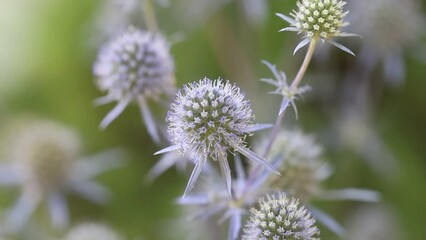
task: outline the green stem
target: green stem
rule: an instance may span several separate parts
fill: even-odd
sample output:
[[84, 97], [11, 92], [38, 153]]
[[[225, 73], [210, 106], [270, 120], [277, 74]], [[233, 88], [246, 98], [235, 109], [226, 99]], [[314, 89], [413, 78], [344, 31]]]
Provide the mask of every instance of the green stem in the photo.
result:
[[[303, 62], [296, 76], [291, 85], [290, 84], [289, 92], [292, 92], [296, 90], [304, 75], [309, 65], [316, 47], [318, 39], [317, 38], [313, 38], [310, 43], [309, 46], [308, 50], [306, 54]], [[264, 152], [262, 156], [266, 158], [268, 155], [279, 131], [286, 111], [282, 111], [277, 117], [274, 127], [269, 138], [269, 140]], [[290, 104], [290, 99], [287, 99], [287, 105]]]
[[146, 26], [149, 31], [157, 32], [158, 30], [158, 26], [155, 14], [155, 11], [152, 2], [152, 0], [143, 0], [144, 2], [143, 9], [143, 13]]
[[[289, 91], [295, 91], [302, 79], [309, 65], [311, 60], [317, 44], [318, 38], [313, 38], [311, 41], [303, 62], [299, 70], [290, 87]], [[284, 118], [285, 113], [285, 109], [281, 114], [278, 115], [275, 124], [271, 133], [266, 147], [264, 152], [262, 156], [265, 158], [268, 156], [272, 146], [274, 142], [281, 127], [281, 124]], [[258, 175], [261, 168], [259, 164], [253, 171], [250, 175], [248, 180], [247, 180], [245, 188], [243, 191], [242, 199], [249, 189], [249, 188], [253, 183]], [[288, 106], [290, 103], [290, 99], [287, 99], [286, 105]]]

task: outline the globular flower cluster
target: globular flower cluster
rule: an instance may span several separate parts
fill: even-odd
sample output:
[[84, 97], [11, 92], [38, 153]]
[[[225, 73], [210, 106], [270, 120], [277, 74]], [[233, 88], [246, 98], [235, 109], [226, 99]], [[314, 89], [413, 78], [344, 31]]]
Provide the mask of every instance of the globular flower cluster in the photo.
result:
[[94, 73], [97, 79], [97, 84], [100, 89], [108, 92], [107, 96], [117, 101], [126, 100], [137, 100], [140, 95], [156, 98], [160, 94], [171, 91], [169, 90], [174, 84], [174, 63], [169, 51], [169, 44], [162, 35], [129, 27], [126, 31], [106, 44], [101, 50], [94, 66]]
[[218, 160], [221, 170], [225, 177], [228, 193], [232, 196], [231, 189], [232, 182], [231, 173], [227, 159], [227, 151], [233, 149], [239, 152], [251, 160], [262, 164], [271, 170], [275, 171], [273, 167], [264, 159], [258, 156], [253, 152], [244, 146], [244, 139], [250, 132], [253, 126], [254, 116], [249, 103], [240, 89], [227, 81], [225, 82], [220, 79], [212, 81], [206, 78], [197, 82], [186, 85], [178, 94], [168, 113], [167, 119], [169, 136], [173, 145], [156, 153], [158, 154], [180, 149], [179, 150], [183, 153], [188, 155], [196, 164], [190, 178], [186, 189], [184, 195], [193, 188], [194, 184], [202, 170], [208, 159], [214, 160]]
[[100, 224], [94, 223], [84, 223], [86, 224], [81, 224], [71, 229], [68, 233], [63, 240], [124, 240], [118, 234], [108, 227]]
[[341, 0], [302, 0], [297, 3], [298, 11], [294, 10], [291, 16], [295, 18], [296, 22], [295, 26], [302, 31], [309, 37], [319, 36], [324, 39], [329, 39], [340, 33], [341, 28], [349, 24], [342, 19], [348, 14], [348, 11], [344, 12], [342, 7], [347, 3]]
[[254, 117], [249, 102], [244, 99], [244, 95], [239, 88], [228, 82], [223, 82], [221, 79], [213, 81], [206, 78], [198, 82], [187, 85], [178, 95], [172, 106], [167, 118], [169, 126], [169, 132], [172, 142], [180, 146], [184, 152], [189, 151], [191, 157], [196, 157], [201, 156], [216, 160], [226, 153], [230, 146], [240, 145], [244, 142], [244, 138], [248, 133], [249, 128], [253, 125]]
[[291, 24], [292, 26], [281, 29], [281, 31], [293, 31], [304, 34], [304, 40], [296, 47], [295, 52], [299, 49], [311, 42], [316, 42], [318, 38], [329, 42], [332, 44], [342, 50], [353, 55], [353, 52], [344, 46], [332, 40], [335, 37], [342, 37], [359, 36], [355, 34], [342, 32], [342, 28], [350, 24], [344, 20], [349, 11], [343, 11], [344, 4], [346, 6], [346, 2], [342, 0], [299, 0], [297, 4], [299, 10], [293, 10], [290, 17], [280, 13], [276, 15]]
[[[320, 192], [321, 188], [320, 187], [321, 181], [328, 177], [331, 173], [330, 167], [322, 160], [322, 150], [321, 146], [317, 144], [313, 136], [307, 135], [299, 130], [282, 130], [277, 135], [276, 140], [272, 146], [269, 156], [269, 158], [281, 162], [279, 169], [283, 176], [270, 175], [266, 182], [267, 188], [278, 189], [283, 190], [292, 195], [306, 202], [314, 195]], [[263, 148], [266, 144], [266, 140], [259, 145], [259, 148]]]
[[251, 215], [249, 220], [244, 229], [243, 240], [288, 240], [292, 239], [297, 240], [312, 240], [319, 239], [319, 229], [314, 225], [315, 221], [305, 207], [300, 205], [297, 199], [289, 198], [283, 193], [280, 193], [276, 196], [267, 196], [267, 200], [261, 199], [259, 202], [259, 208], [252, 208], [250, 211]]

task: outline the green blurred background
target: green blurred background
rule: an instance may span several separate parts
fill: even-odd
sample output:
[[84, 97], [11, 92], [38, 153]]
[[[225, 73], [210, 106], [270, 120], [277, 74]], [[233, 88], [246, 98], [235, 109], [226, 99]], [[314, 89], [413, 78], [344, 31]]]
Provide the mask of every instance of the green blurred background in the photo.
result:
[[[92, 73], [92, 67], [99, 46], [106, 38], [103, 31], [115, 27], [106, 21], [102, 30], [99, 23], [105, 1], [97, 0], [0, 0], [0, 122], [5, 124], [17, 117], [30, 114], [58, 121], [76, 129], [83, 139], [85, 150], [88, 154], [115, 147], [127, 148], [128, 166], [102, 175], [99, 180], [114, 192], [113, 201], [105, 207], [95, 205], [74, 196], [70, 200], [72, 223], [88, 220], [97, 220], [107, 223], [129, 238], [142, 237], [146, 239], [167, 239], [170, 220], [178, 218], [179, 212], [173, 202], [175, 198], [181, 195], [188, 177], [179, 174], [174, 170], [168, 171], [150, 185], [145, 183], [144, 178], [147, 172], [159, 158], [152, 153], [160, 148], [151, 141], [142, 123], [137, 106], [131, 106], [103, 132], [97, 126], [112, 106], [93, 107], [93, 100], [104, 95], [95, 88]], [[351, 57], [332, 48], [329, 62], [320, 59], [313, 62], [304, 81], [313, 87], [313, 91], [307, 94], [307, 100], [298, 102], [299, 120], [295, 121], [293, 113], [288, 115], [286, 121], [291, 126], [298, 126], [310, 133], [318, 133], [318, 139], [325, 145], [327, 158], [334, 164], [335, 173], [327, 183], [328, 188], [360, 187], [378, 190], [383, 194], [383, 203], [393, 209], [402, 232], [402, 239], [425, 239], [426, 231], [424, 224], [426, 220], [426, 156], [425, 152], [426, 136], [426, 73], [425, 64], [414, 58], [406, 57], [407, 75], [405, 83], [399, 89], [378, 83], [380, 91], [374, 98], [371, 126], [397, 159], [398, 175], [382, 177], [364, 161], [362, 156], [349, 148], [335, 147], [327, 133], [339, 105], [338, 99], [324, 99], [321, 94], [336, 95], [343, 71], [355, 61]], [[190, 24], [177, 1], [172, 1], [169, 7], [155, 6], [160, 27], [166, 35], [171, 36], [177, 33], [184, 33], [184, 40], [173, 45], [172, 52], [176, 61], [177, 86], [197, 80], [205, 76], [212, 78], [221, 77], [237, 82], [247, 94], [252, 103], [258, 122], [272, 122], [279, 103], [278, 96], [265, 95], [272, 89], [257, 80], [261, 77], [270, 76], [268, 71], [260, 62], [263, 58], [274, 63], [287, 72], [289, 78], [295, 75], [303, 54], [291, 55], [299, 37], [294, 33], [277, 33], [286, 23], [274, 16], [275, 12], [289, 13], [295, 1], [269, 0], [265, 21], [254, 25], [243, 13], [241, 1], [234, 1], [219, 8], [205, 20]], [[350, 202], [318, 202], [319, 206], [347, 227], [348, 214], [355, 212], [363, 204]], [[17, 191], [1, 191], [0, 208], [7, 209], [17, 196]], [[338, 238], [321, 226], [323, 240]], [[139, 27], [144, 26], [140, 18], [141, 12], [134, 15], [133, 24]], [[376, 72], [371, 81], [381, 82], [380, 74]], [[154, 110], [160, 119], [165, 111]]]

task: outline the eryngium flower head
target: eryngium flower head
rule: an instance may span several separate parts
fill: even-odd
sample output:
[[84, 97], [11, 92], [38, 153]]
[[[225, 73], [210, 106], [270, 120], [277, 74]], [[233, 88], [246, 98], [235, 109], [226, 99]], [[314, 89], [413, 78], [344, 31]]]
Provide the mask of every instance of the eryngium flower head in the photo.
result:
[[351, 30], [358, 32], [364, 36], [363, 42], [362, 54], [360, 54], [360, 61], [365, 65], [364, 69], [372, 69], [366, 71], [372, 71], [376, 64], [382, 64], [385, 79], [391, 84], [398, 85], [402, 83], [406, 74], [404, 54], [412, 52], [414, 56], [419, 56], [420, 59], [424, 59], [424, 51], [418, 49], [424, 49], [425, 45], [420, 41], [426, 34], [426, 20], [420, 6], [420, 2], [416, 0], [376, 0], [374, 1], [360, 0], [350, 2], [350, 6], [352, 10], [351, 19]]
[[17, 187], [20, 191], [20, 196], [13, 207], [9, 209], [5, 222], [2, 226], [8, 232], [16, 232], [22, 230], [40, 205], [45, 202], [49, 211], [53, 227], [61, 228], [67, 225], [69, 218], [68, 207], [66, 197], [67, 193], [74, 193], [98, 203], [105, 203], [109, 196], [108, 190], [93, 180], [97, 175], [121, 165], [117, 158], [117, 151], [109, 151], [93, 156], [83, 158], [80, 154], [80, 141], [75, 132], [65, 126], [45, 120], [27, 120], [14, 127], [10, 137], [6, 143], [8, 143], [5, 156], [8, 161], [0, 163], [0, 186]]
[[295, 26], [302, 31], [309, 37], [313, 37], [316, 35], [324, 39], [332, 39], [335, 35], [340, 33], [341, 28], [349, 24], [342, 19], [348, 14], [348, 11], [344, 12], [342, 7], [347, 3], [341, 0], [302, 0], [297, 3], [298, 10], [293, 10], [291, 16], [295, 18], [296, 22]]
[[[322, 160], [322, 148], [315, 140], [313, 136], [307, 135], [299, 130], [283, 130], [278, 133], [269, 155], [269, 158], [281, 162], [279, 169], [283, 176], [270, 175], [265, 183], [269, 188], [276, 189], [281, 189], [302, 200], [305, 202], [321, 190], [320, 185], [322, 180], [329, 176], [331, 172], [329, 166]], [[263, 148], [266, 144], [266, 142], [262, 142], [259, 146], [259, 148]]]
[[68, 233], [63, 240], [121, 240], [124, 238], [121, 238], [118, 234], [108, 227], [100, 224], [92, 223], [86, 223], [77, 226], [71, 229]]
[[158, 154], [180, 149], [182, 153], [186, 153], [197, 163], [189, 181], [184, 195], [192, 188], [202, 169], [208, 159], [218, 160], [222, 171], [225, 176], [229, 194], [231, 194], [231, 178], [229, 166], [227, 160], [227, 151], [232, 148], [240, 152], [251, 160], [261, 163], [271, 170], [275, 169], [263, 159], [244, 146], [244, 138], [252, 131], [254, 116], [249, 103], [246, 99], [245, 101], [244, 95], [237, 86], [219, 79], [213, 81], [206, 78], [197, 82], [186, 85], [178, 94], [168, 113], [167, 121], [168, 125], [168, 131], [171, 141], [174, 145], [155, 153]]
[[282, 14], [276, 14], [280, 17], [291, 24], [291, 27], [284, 28], [280, 31], [294, 31], [305, 34], [305, 40], [301, 42], [295, 51], [296, 51], [308, 43], [312, 40], [316, 41], [319, 38], [330, 42], [337, 47], [349, 53], [353, 54], [349, 49], [331, 40], [335, 37], [341, 37], [352, 36], [356, 35], [342, 32], [341, 29], [350, 24], [343, 20], [348, 13], [349, 12], [342, 9], [346, 2], [341, 0], [300, 0], [297, 2], [298, 10], [295, 10], [290, 14], [293, 18], [288, 17]]
[[154, 141], [159, 142], [159, 134], [154, 120], [147, 104], [147, 98], [158, 99], [160, 95], [165, 93], [171, 95], [174, 90], [174, 63], [169, 51], [169, 43], [158, 33], [153, 33], [129, 27], [124, 33], [108, 43], [101, 49], [94, 67], [94, 73], [97, 79], [97, 84], [100, 90], [107, 91], [107, 96], [98, 99], [97, 104], [101, 105], [115, 101], [118, 102], [117, 106], [103, 119], [100, 125], [102, 129], [106, 127], [121, 114], [130, 102], [137, 102], [139, 106], [148, 131]]
[[80, 140], [76, 134], [71, 130], [58, 124], [45, 121], [37, 121], [39, 122], [24, 126], [16, 132], [14, 137], [11, 141], [10, 158], [17, 162], [27, 173], [27, 183], [33, 185], [41, 191], [46, 192], [61, 186], [68, 177], [70, 167], [72, 166], [73, 161], [79, 157], [80, 149]]
[[315, 221], [305, 207], [300, 205], [298, 200], [294, 198], [288, 198], [284, 193], [280, 193], [276, 196], [267, 196], [267, 200], [261, 199], [259, 202], [259, 207], [250, 209], [251, 216], [244, 229], [244, 233], [243, 240], [288, 240], [292, 239], [299, 240], [310, 240], [319, 239], [319, 229], [314, 225]]
[[175, 101], [172, 105], [169, 113], [167, 119], [169, 126], [169, 132], [172, 142], [181, 146], [183, 152], [189, 151], [192, 157], [201, 156], [215, 160], [219, 159], [221, 155], [225, 154], [230, 146], [239, 145], [243, 144], [244, 139], [253, 123], [254, 117], [249, 102], [244, 99], [244, 95], [239, 88], [228, 82], [223, 82], [221, 79], [213, 81], [206, 78], [198, 82], [190, 84], [184, 87], [183, 91], [179, 92]]
[[97, 84], [100, 90], [107, 91], [108, 96], [116, 101], [120, 101], [124, 99], [136, 101], [140, 95], [155, 98], [159, 95], [165, 92], [169, 92], [174, 83], [174, 65], [173, 60], [169, 52], [169, 44], [161, 34], [144, 31], [129, 27], [126, 31], [106, 44], [101, 50], [94, 66], [94, 73], [97, 79]]

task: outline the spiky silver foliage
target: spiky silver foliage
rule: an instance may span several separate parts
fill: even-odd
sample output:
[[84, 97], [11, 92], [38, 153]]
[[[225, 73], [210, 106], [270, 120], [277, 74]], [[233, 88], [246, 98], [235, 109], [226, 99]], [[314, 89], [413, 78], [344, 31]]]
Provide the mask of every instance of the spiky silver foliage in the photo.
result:
[[296, 47], [295, 52], [313, 40], [322, 39], [323, 41], [327, 41], [339, 48], [351, 54], [354, 54], [349, 49], [332, 40], [335, 37], [339, 37], [356, 36], [353, 34], [342, 32], [342, 28], [350, 24], [343, 20], [349, 12], [342, 9], [346, 2], [341, 0], [301, 0], [297, 2], [298, 10], [295, 10], [290, 14], [293, 18], [287, 16], [283, 14], [276, 14], [281, 18], [291, 24], [292, 26], [281, 29], [281, 31], [293, 31], [304, 34], [304, 40]]
[[297, 240], [312, 240], [319, 239], [319, 229], [314, 225], [315, 221], [305, 207], [300, 205], [298, 200], [294, 198], [288, 198], [283, 192], [276, 195], [268, 195], [266, 200], [261, 198], [258, 208], [252, 208], [250, 211], [251, 215], [244, 229], [243, 240], [288, 240], [292, 239]]
[[229, 166], [227, 159], [227, 151], [231, 149], [238, 151], [252, 160], [264, 164], [267, 168], [274, 169], [264, 159], [258, 156], [244, 146], [244, 140], [254, 126], [253, 122], [254, 118], [249, 102], [245, 98], [243, 93], [237, 86], [219, 79], [213, 81], [206, 78], [197, 82], [186, 85], [177, 95], [175, 100], [171, 107], [167, 117], [168, 129], [171, 141], [175, 145], [158, 152], [157, 154], [179, 149], [181, 152], [186, 153], [197, 163], [188, 183], [185, 193], [187, 193], [193, 186], [208, 159], [218, 161], [222, 171], [225, 176], [229, 194], [231, 194], [231, 176]]
[[154, 140], [158, 140], [158, 134], [151, 116], [147, 108], [146, 99], [158, 99], [161, 94], [173, 94], [174, 78], [174, 62], [169, 52], [169, 44], [161, 34], [139, 30], [130, 26], [126, 31], [103, 46], [94, 65], [94, 74], [96, 77], [96, 84], [101, 91], [106, 91], [108, 94], [97, 102], [101, 104], [117, 101], [118, 105], [104, 119], [101, 124], [102, 129], [108, 126], [125, 108], [131, 102], [137, 102], [141, 108], [142, 113], [146, 124], [149, 131]]

